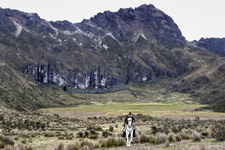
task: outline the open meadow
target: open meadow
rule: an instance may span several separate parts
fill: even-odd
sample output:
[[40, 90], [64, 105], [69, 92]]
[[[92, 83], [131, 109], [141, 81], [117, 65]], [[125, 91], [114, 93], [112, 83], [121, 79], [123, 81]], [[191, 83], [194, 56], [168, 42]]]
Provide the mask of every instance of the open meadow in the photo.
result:
[[218, 113], [204, 109], [208, 105], [201, 105], [187, 94], [172, 92], [164, 89], [156, 90], [142, 85], [141, 87], [133, 85], [129, 89], [110, 93], [97, 94], [77, 93], [67, 93], [59, 90], [54, 93], [63, 103], [62, 107], [48, 108], [44, 108], [31, 112], [19, 112], [14, 110], [1, 107], [0, 112], [0, 148], [8, 150], [16, 149], [23, 150], [65, 150], [88, 149], [127, 149], [125, 138], [121, 137], [124, 119], [129, 112], [133, 113], [136, 119], [135, 123], [137, 136], [133, 140], [130, 149], [150, 149], [161, 150], [168, 149], [183, 150], [190, 149], [209, 150], [213, 149], [218, 150], [224, 150], [225, 144], [225, 113]]
[[[127, 113], [131, 111], [135, 115], [136, 121], [136, 132], [138, 136], [133, 139], [130, 149], [159, 150], [169, 149], [180, 150], [196, 149], [197, 150], [224, 150], [225, 146], [225, 113], [218, 113], [202, 109], [207, 106], [196, 103], [185, 102], [185, 99], [175, 101], [172, 103], [157, 103], [153, 101], [143, 102], [138, 102], [126, 101], [122, 103], [110, 100], [115, 98], [115, 93], [95, 95], [93, 94], [76, 94], [76, 99], [78, 95], [84, 99], [93, 95], [98, 96], [100, 100], [97, 99], [91, 100], [89, 104], [78, 105], [56, 108], [43, 108], [31, 113], [25, 112], [19, 112], [11, 110], [5, 108], [1, 108], [1, 120], [0, 124], [1, 140], [0, 147], [9, 150], [16, 148], [20, 150], [65, 150], [88, 149], [127, 149], [126, 143], [126, 139], [121, 137], [123, 126], [123, 122]], [[71, 97], [67, 102], [72, 102], [74, 95], [65, 95], [58, 95], [62, 97]], [[107, 94], [108, 102], [103, 102], [101, 96], [105, 98]], [[126, 90], [125, 94], [130, 93]]]

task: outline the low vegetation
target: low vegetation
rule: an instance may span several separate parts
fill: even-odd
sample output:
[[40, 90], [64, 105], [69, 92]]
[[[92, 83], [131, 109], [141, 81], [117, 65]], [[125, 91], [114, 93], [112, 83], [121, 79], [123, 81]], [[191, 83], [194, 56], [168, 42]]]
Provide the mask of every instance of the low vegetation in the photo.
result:
[[[61, 117], [62, 114], [55, 112], [51, 115], [46, 115], [36, 112], [31, 113], [25, 112], [18, 112], [4, 108], [0, 108], [0, 115], [4, 116], [0, 122], [0, 148], [7, 149], [7, 150], [20, 148], [22, 150], [33, 150], [37, 148], [49, 150], [53, 149], [58, 150], [91, 149], [116, 148], [118, 147], [123, 149], [126, 145], [126, 139], [121, 137], [123, 125], [122, 127], [125, 116], [108, 116], [106, 115], [89, 117], [85, 119], [77, 119], [73, 117], [70, 118], [66, 117]], [[147, 144], [155, 147], [163, 145], [164, 148], [179, 145], [179, 143], [202, 143], [206, 142], [212, 144], [212, 145], [222, 141], [219, 145], [225, 145], [225, 134], [224, 130], [225, 122], [222, 120], [202, 120], [198, 116], [194, 119], [173, 119], [158, 117], [142, 114], [136, 114], [135, 117], [137, 119], [136, 124], [136, 129], [137, 137], [134, 138], [132, 146], [136, 147]], [[141, 105], [130, 105], [129, 107], [133, 109], [139, 107], [145, 112], [145, 106]], [[169, 105], [162, 105], [163, 109]], [[171, 105], [171, 107], [175, 108], [178, 106], [175, 107]], [[183, 107], [187, 110], [187, 107]], [[149, 105], [150, 109], [151, 105]]]

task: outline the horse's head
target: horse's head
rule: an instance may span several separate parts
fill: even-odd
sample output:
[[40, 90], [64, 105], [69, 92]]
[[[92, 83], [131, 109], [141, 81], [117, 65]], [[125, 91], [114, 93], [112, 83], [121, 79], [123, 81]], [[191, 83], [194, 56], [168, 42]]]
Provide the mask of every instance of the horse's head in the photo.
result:
[[128, 126], [132, 126], [132, 118], [128, 118]]

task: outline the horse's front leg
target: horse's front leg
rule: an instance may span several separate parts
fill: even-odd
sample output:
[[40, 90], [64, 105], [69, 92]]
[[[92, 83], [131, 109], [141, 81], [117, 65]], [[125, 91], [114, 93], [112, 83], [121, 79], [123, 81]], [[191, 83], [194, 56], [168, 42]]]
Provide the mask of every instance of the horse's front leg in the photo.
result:
[[130, 133], [126, 132], [127, 144], [127, 146], [130, 146], [129, 141], [129, 134]]
[[130, 139], [130, 143], [133, 142], [133, 129], [131, 132]]

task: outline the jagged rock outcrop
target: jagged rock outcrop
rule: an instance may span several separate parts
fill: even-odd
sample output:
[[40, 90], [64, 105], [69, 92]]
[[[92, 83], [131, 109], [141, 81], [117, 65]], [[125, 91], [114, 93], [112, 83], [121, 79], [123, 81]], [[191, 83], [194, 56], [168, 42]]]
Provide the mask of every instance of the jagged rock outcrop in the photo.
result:
[[206, 49], [213, 53], [221, 56], [225, 56], [225, 38], [202, 38], [198, 41], [194, 41], [194, 43], [198, 46]]
[[144, 37], [147, 41], [152, 42], [156, 42], [161, 43], [165, 45], [174, 45], [172, 44], [185, 45], [185, 39], [182, 35], [178, 27], [174, 22], [171, 17], [170, 17], [161, 11], [156, 8], [152, 5], [143, 5], [134, 9], [130, 8], [126, 9], [121, 9], [117, 12], [114, 13], [109, 11], [103, 12], [105, 13], [100, 13], [96, 15], [89, 20], [84, 20], [81, 24], [77, 24], [83, 31], [92, 33], [98, 36], [103, 36], [107, 34], [111, 34], [115, 39], [121, 42], [130, 43], [136, 41], [140, 35]]

